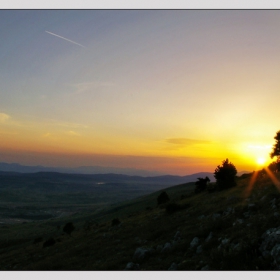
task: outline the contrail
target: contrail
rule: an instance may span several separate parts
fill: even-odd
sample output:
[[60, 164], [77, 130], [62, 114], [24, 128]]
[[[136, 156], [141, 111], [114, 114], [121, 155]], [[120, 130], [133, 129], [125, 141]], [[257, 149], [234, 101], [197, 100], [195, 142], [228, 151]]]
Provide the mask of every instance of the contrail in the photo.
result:
[[49, 34], [60, 38], [70, 42], [74, 44], [78, 45], [84, 48], [86, 48], [86, 47], [78, 43], [73, 41], [66, 38], [53, 33], [48, 31], [44, 31]]

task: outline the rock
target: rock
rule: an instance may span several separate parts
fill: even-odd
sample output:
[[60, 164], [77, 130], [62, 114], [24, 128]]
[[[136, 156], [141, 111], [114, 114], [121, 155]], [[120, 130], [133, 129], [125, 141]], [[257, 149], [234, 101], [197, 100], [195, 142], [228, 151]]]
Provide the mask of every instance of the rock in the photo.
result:
[[209, 242], [212, 238], [213, 237], [213, 233], [211, 231], [208, 236], [205, 240], [205, 242]]
[[280, 216], [279, 212], [274, 212], [274, 217], [278, 218]]
[[176, 241], [179, 241], [181, 239], [181, 235], [180, 231], [177, 231], [174, 237], [175, 242]]
[[178, 265], [177, 264], [173, 262], [169, 268], [168, 267], [168, 271], [176, 271], [178, 269]]
[[273, 258], [273, 262], [272, 266], [275, 268], [279, 267], [280, 263], [280, 227], [276, 228], [272, 228], [267, 230], [262, 236], [262, 242], [259, 248], [260, 251], [263, 257], [263, 258], [268, 259], [271, 257]]
[[139, 264], [131, 262], [129, 262], [126, 266], [124, 270], [139, 270]]
[[199, 242], [199, 238], [197, 237], [193, 238], [193, 239], [190, 244], [190, 248], [194, 248], [198, 246]]
[[221, 217], [221, 214], [217, 213], [215, 213], [212, 215], [212, 219], [215, 220]]
[[152, 249], [150, 248], [146, 248], [140, 247], [138, 248], [137, 248], [133, 256], [133, 260], [140, 262], [144, 260], [150, 256], [152, 252]]
[[196, 253], [198, 254], [202, 253], [203, 249], [202, 251], [202, 245], [199, 245], [197, 248]]
[[272, 257], [273, 257], [275, 262], [278, 264], [280, 264], [280, 244], [276, 244], [272, 249], [270, 253]]
[[250, 212], [244, 212], [243, 215], [245, 218], [249, 218], [250, 216]]
[[203, 267], [202, 266], [201, 271], [205, 271], [209, 270], [209, 266], [207, 265]]
[[265, 195], [259, 200], [263, 202], [266, 198], [266, 195]]
[[237, 251], [241, 250], [241, 246], [238, 242], [237, 244], [231, 244], [230, 246], [233, 251]]
[[205, 215], [201, 215], [197, 218], [200, 220], [204, 219], [205, 217]]
[[256, 205], [252, 203], [250, 204], [248, 204], [248, 209], [251, 210], [255, 210], [256, 209]]
[[165, 244], [161, 252], [164, 253], [169, 252], [172, 248], [171, 244], [168, 242], [166, 243]]
[[242, 219], [237, 219], [237, 223], [242, 224], [244, 223], [244, 220]]
[[222, 246], [223, 245], [225, 245], [229, 243], [229, 239], [225, 238], [221, 241]]

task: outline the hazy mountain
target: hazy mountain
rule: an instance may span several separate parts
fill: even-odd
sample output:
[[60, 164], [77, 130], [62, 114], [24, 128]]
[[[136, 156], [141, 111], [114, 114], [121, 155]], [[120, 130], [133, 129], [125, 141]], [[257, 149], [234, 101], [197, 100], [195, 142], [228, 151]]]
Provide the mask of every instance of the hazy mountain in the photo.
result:
[[137, 169], [129, 168], [104, 167], [98, 166], [83, 166], [75, 168], [52, 167], [47, 167], [39, 165], [35, 166], [27, 166], [16, 163], [8, 163], [0, 162], [0, 171], [11, 172], [29, 173], [44, 172], [57, 172], [64, 173], [87, 174], [105, 174], [110, 173], [121, 174], [141, 176], [155, 176], [164, 175], [163, 173]]

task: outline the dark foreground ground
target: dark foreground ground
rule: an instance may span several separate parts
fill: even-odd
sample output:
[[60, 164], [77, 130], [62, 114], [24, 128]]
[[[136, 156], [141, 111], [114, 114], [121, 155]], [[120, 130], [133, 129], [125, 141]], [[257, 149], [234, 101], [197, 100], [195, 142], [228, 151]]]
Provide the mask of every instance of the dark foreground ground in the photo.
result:
[[[252, 192], [248, 193], [250, 177], [243, 176], [237, 180], [238, 185], [231, 189], [219, 192], [194, 194], [194, 184], [190, 183], [165, 189], [171, 200], [168, 204], [157, 206], [157, 197], [161, 191], [123, 202], [100, 207], [84, 208], [74, 213], [55, 218], [11, 224], [6, 223], [0, 224], [0, 270], [64, 270], [69, 271], [76, 270], [81, 271], [86, 270], [101, 271], [106, 270], [200, 270], [278, 270], [280, 261], [280, 194], [268, 176], [257, 179]], [[64, 225], [70, 221], [76, 228], [69, 234], [63, 231]], [[114, 219], [116, 225], [111, 225]]]

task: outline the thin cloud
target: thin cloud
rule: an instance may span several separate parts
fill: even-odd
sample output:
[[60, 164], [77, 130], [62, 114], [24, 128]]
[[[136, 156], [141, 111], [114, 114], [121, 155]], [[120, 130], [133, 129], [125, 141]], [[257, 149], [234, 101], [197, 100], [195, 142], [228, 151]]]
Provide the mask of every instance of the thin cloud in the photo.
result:
[[10, 116], [4, 113], [0, 113], [0, 122], [3, 123], [9, 119], [10, 117]]
[[80, 136], [80, 134], [74, 131], [68, 131], [66, 132], [68, 135], [75, 136]]
[[167, 143], [182, 146], [186, 146], [200, 144], [210, 144], [211, 142], [212, 141], [202, 140], [193, 139], [185, 138], [169, 138], [164, 141], [167, 142]]
[[94, 89], [108, 87], [112, 87], [116, 85], [114, 83], [104, 82], [86, 82], [82, 83], [78, 83], [69, 85], [75, 88], [75, 92], [72, 94], [80, 94], [88, 91]]
[[47, 31], [44, 31], [49, 34], [57, 37], [67, 41], [71, 43], [75, 44], [84, 48], [86, 48], [86, 47], [76, 42], [61, 36], [51, 32]]

